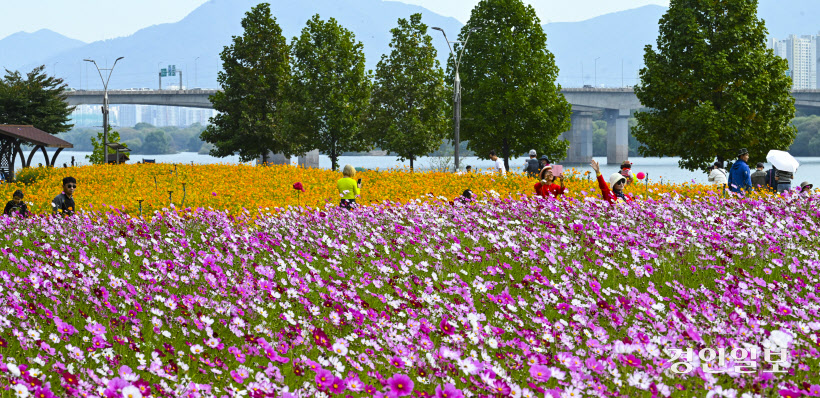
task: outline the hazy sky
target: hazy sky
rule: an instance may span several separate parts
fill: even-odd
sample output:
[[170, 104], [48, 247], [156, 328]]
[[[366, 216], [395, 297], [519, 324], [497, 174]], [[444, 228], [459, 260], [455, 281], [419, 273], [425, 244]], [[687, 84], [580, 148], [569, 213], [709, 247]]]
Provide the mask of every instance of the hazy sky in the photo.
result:
[[[5, 17], [0, 27], [0, 39], [18, 31], [34, 32], [44, 27], [70, 37], [88, 42], [129, 35], [142, 28], [157, 24], [178, 21], [207, 0], [69, 0], [0, 0]], [[667, 0], [524, 0], [534, 6], [543, 23], [581, 20], [616, 11], [652, 4], [669, 5]], [[440, 14], [454, 17], [464, 22], [469, 18], [470, 11], [479, 0], [400, 0], [406, 3], [420, 5]], [[267, 0], [271, 2], [294, 0]]]

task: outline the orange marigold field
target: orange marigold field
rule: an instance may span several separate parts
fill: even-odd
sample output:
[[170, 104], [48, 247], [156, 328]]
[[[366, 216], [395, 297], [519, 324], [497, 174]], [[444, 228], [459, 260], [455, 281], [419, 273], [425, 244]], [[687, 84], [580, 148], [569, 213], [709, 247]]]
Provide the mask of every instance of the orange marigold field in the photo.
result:
[[[79, 210], [101, 210], [111, 207], [133, 214], [138, 213], [141, 199], [144, 213], [168, 207], [172, 203], [177, 207], [198, 207], [237, 211], [242, 209], [271, 208], [291, 206], [323, 206], [327, 203], [337, 204], [339, 199], [336, 183], [342, 173], [321, 169], [307, 169], [289, 166], [209, 165], [133, 164], [53, 168], [25, 169], [20, 174], [20, 180], [35, 180], [28, 185], [21, 182], [0, 185], [0, 193], [9, 201], [15, 189], [23, 189], [32, 212], [38, 214], [50, 211], [50, 202], [60, 191], [62, 177], [73, 176], [79, 181], [75, 197]], [[363, 179], [362, 196], [356, 201], [361, 204], [388, 201], [406, 202], [413, 199], [452, 200], [468, 188], [480, 197], [497, 194], [501, 197], [533, 196], [536, 180], [519, 173], [510, 173], [504, 178], [488, 174], [455, 175], [443, 172], [410, 172], [406, 170], [378, 170], [357, 172], [356, 178]], [[626, 192], [637, 197], [656, 197], [665, 193], [676, 192], [685, 197], [698, 197], [720, 189], [710, 185], [684, 184], [646, 184], [640, 182], [627, 187]], [[567, 173], [568, 197], [600, 196], [593, 173], [571, 169]], [[294, 182], [301, 182], [306, 190], [302, 193], [293, 189]]]

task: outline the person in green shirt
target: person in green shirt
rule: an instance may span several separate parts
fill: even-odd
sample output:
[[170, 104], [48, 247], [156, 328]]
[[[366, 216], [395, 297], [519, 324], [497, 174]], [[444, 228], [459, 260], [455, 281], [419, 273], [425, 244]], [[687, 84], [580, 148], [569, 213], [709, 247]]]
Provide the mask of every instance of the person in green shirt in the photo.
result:
[[337, 187], [339, 191], [341, 199], [340, 202], [340, 207], [352, 210], [355, 206], [356, 197], [360, 195], [361, 185], [361, 178], [357, 181], [354, 179], [356, 172], [355, 168], [349, 164], [344, 166], [343, 171], [343, 177], [337, 181]]

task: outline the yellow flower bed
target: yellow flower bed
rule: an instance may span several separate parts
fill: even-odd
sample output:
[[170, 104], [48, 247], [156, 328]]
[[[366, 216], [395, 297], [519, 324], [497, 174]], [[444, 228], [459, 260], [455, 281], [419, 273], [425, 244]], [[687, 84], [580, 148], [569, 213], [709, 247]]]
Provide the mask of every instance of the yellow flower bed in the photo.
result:
[[[79, 181], [75, 197], [78, 209], [85, 210], [113, 207], [134, 214], [138, 212], [141, 199], [144, 213], [170, 206], [201, 207], [237, 211], [243, 208], [254, 209], [261, 207], [275, 208], [291, 205], [323, 206], [327, 202], [337, 204], [340, 198], [335, 184], [342, 173], [319, 169], [306, 169], [289, 166], [205, 165], [131, 164], [48, 169], [40, 172], [39, 179], [28, 186], [18, 183], [0, 185], [0, 194], [9, 201], [14, 190], [22, 189], [33, 213], [49, 212], [51, 200], [61, 192], [62, 177], [73, 176]], [[533, 187], [537, 181], [518, 173], [510, 173], [504, 178], [487, 174], [456, 175], [442, 172], [421, 172], [411, 173], [406, 170], [362, 171], [355, 176], [363, 180], [362, 196], [356, 202], [366, 204], [387, 200], [404, 202], [431, 194], [451, 200], [459, 195], [466, 189], [470, 189], [480, 197], [496, 193], [501, 197], [535, 194]], [[637, 197], [655, 196], [674, 191], [686, 197], [701, 196], [718, 189], [710, 185], [682, 184], [646, 185], [642, 181], [627, 187], [626, 192]], [[600, 196], [593, 172], [571, 169], [566, 172], [569, 197]], [[306, 192], [301, 193], [293, 189], [294, 182], [302, 182]]]

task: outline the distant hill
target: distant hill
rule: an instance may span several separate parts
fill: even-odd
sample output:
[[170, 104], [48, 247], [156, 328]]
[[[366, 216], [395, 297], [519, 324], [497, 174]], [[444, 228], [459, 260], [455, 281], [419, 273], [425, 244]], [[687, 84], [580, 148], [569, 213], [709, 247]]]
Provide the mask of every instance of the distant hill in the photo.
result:
[[[66, 68], [58, 68], [58, 73], [74, 88], [89, 88], [101, 88], [100, 80], [92, 66], [81, 66], [83, 58], [93, 58], [101, 65], [110, 66], [117, 57], [124, 56], [123, 60], [118, 63], [110, 84], [117, 88], [147, 87], [155, 89], [158, 85], [157, 69], [173, 63], [183, 74], [183, 84], [189, 87], [216, 88], [217, 71], [221, 63], [219, 55], [225, 45], [229, 45], [232, 35], [242, 35], [241, 20], [246, 12], [260, 2], [256, 0], [209, 0], [178, 22], [151, 26], [128, 36], [97, 42], [51, 57], [44, 62], [49, 65], [57, 61]], [[368, 68], [373, 69], [383, 53], [389, 51], [390, 29], [396, 26], [398, 18], [407, 18], [414, 13], [423, 13], [423, 21], [430, 26], [439, 26], [455, 36], [462, 25], [456, 19], [441, 16], [421, 7], [402, 3], [377, 0], [328, 0], [288, 1], [271, 1], [271, 9], [288, 40], [299, 34], [309, 18], [317, 12], [324, 20], [332, 17], [355, 34], [357, 39], [363, 42]], [[439, 33], [433, 31], [435, 42], [440, 48], [440, 60], [446, 60], [445, 43]], [[179, 78], [163, 78], [163, 84], [178, 84]], [[36, 63], [28, 63], [24, 68], [29, 69]]]
[[560, 69], [559, 82], [563, 87], [580, 87], [585, 84], [594, 85], [596, 78], [595, 61], [597, 57], [597, 85], [621, 87], [622, 83], [630, 86], [635, 85], [639, 68], [643, 65], [644, 46], [651, 43], [654, 47], [658, 33], [658, 22], [667, 8], [653, 4], [638, 8], [604, 15], [584, 21], [571, 23], [552, 23], [544, 25], [549, 50], [555, 55], [556, 63]]
[[[173, 63], [183, 72], [183, 84], [189, 87], [215, 88], [220, 52], [233, 36], [241, 34], [240, 18], [259, 0], [210, 0], [178, 22], [148, 27], [128, 36], [83, 45], [49, 31], [41, 31], [33, 34], [19, 33], [0, 40], [0, 63], [26, 71], [39, 64], [51, 66], [57, 61], [57, 73], [75, 88], [100, 88], [101, 84], [94, 68], [82, 62], [83, 58], [93, 57], [103, 68], [119, 56], [126, 57], [118, 65], [111, 82], [113, 88], [147, 87], [157, 88], [157, 69]], [[548, 47], [555, 55], [560, 70], [559, 83], [566, 87], [597, 84], [612, 87], [636, 84], [638, 71], [643, 65], [644, 45], [655, 45], [658, 33], [658, 22], [666, 10], [663, 6], [649, 5], [642, 7], [604, 15], [584, 21], [569, 23], [552, 23], [544, 25], [548, 40]], [[428, 26], [441, 26], [454, 40], [463, 24], [453, 18], [445, 17], [421, 7], [394, 1], [370, 0], [315, 0], [299, 1], [273, 0], [271, 7], [288, 40], [298, 34], [312, 15], [318, 12], [322, 18], [334, 17], [344, 26], [354, 32], [364, 45], [368, 68], [373, 69], [381, 55], [389, 51], [390, 29], [394, 27], [398, 18], [420, 12]], [[765, 20], [771, 36], [782, 38], [789, 34], [817, 34], [820, 29], [820, 0], [761, 0], [759, 16]], [[439, 58], [443, 63], [448, 55], [442, 36], [437, 32], [431, 32], [439, 52]], [[178, 84], [178, 77], [162, 79], [164, 84]], [[34, 40], [35, 35], [47, 38]], [[60, 37], [49, 39], [48, 34]], [[595, 63], [597, 57], [597, 80]]]
[[[45, 63], [41, 61], [66, 51], [78, 48], [87, 44], [79, 40], [72, 39], [47, 29], [42, 29], [32, 33], [22, 32], [18, 32], [8, 36], [0, 40], [0, 68], [15, 70], [26, 64], [41, 63]], [[50, 68], [48, 73], [53, 73]]]

